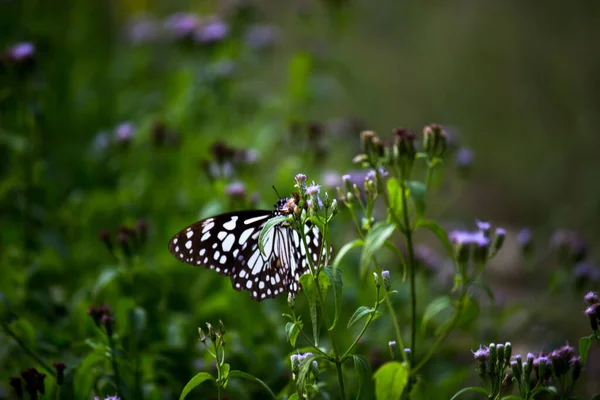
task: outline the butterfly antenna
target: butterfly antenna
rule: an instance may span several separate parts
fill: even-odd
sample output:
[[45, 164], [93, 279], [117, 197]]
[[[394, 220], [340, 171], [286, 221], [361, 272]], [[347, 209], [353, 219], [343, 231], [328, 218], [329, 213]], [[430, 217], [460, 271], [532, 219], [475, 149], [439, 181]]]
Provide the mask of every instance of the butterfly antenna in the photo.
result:
[[278, 192], [274, 185], [272, 187], [276, 194], [278, 198], [282, 198], [281, 197]]

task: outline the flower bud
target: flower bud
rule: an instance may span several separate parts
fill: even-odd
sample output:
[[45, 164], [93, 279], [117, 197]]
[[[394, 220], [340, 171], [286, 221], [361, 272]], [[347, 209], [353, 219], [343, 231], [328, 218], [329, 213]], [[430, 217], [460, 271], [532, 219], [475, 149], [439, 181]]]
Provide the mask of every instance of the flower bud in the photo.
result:
[[[508, 362], [510, 359], [512, 355], [512, 346], [511, 342], [506, 342], [504, 346], [504, 350], [505, 354], [504, 356], [506, 361]], [[520, 357], [519, 355], [519, 359], [520, 361]]]
[[479, 230], [483, 233], [484, 237], [488, 239], [491, 238], [491, 223], [484, 221], [476, 220], [476, 224]]
[[379, 275], [375, 272], [373, 272], [374, 279], [376, 288], [380, 288], [381, 284]]
[[514, 360], [510, 362], [510, 364], [511, 370], [515, 379], [520, 380], [521, 378], [522, 370], [520, 369], [521, 367], [517, 361]]
[[219, 335], [223, 336], [225, 334], [225, 330], [224, 325], [222, 321], [223, 320], [219, 320], [220, 329], [219, 330]]
[[496, 253], [501, 249], [504, 243], [506, 235], [506, 233], [505, 229], [501, 228], [497, 228], [495, 234], [493, 246], [493, 252]]
[[291, 369], [293, 374], [296, 375], [298, 374], [300, 365], [300, 357], [298, 354], [294, 354], [290, 357], [291, 365]]
[[533, 249], [533, 235], [531, 231], [527, 228], [523, 228], [518, 232], [517, 237], [517, 242], [520, 248], [523, 255], [528, 256]]
[[569, 362], [572, 373], [572, 382], [574, 383], [580, 377], [582, 368], [581, 360], [579, 356], [575, 356], [571, 358], [570, 362]]
[[356, 156], [355, 156], [352, 161], [355, 164], [362, 164], [369, 161], [369, 159], [367, 155], [365, 154], [360, 154]]
[[114, 247], [111, 238], [110, 232], [103, 230], [98, 233], [98, 237], [102, 243], [106, 246], [108, 250], [112, 253]]
[[596, 303], [589, 306], [585, 311], [586, 316], [588, 316], [590, 323], [591, 328], [593, 332], [597, 332], [599, 327], [599, 321], [597, 313], [599, 306], [598, 306], [600, 303]]
[[339, 209], [338, 203], [337, 199], [332, 199], [330, 208], [332, 215], [336, 215], [338, 213]]
[[207, 342], [206, 341], [206, 336], [202, 328], [198, 327], [199, 340], [203, 343]]
[[585, 295], [584, 300], [588, 305], [592, 305], [595, 304], [600, 303], [600, 298], [597, 293], [590, 291]]
[[432, 157], [441, 157], [444, 153], [447, 147], [447, 135], [445, 131], [441, 125], [436, 124], [432, 124], [425, 127], [423, 131], [424, 143], [424, 147], [426, 152]]
[[381, 275], [382, 275], [384, 287], [387, 290], [385, 291], [390, 291], [391, 287], [391, 282], [390, 273], [388, 270], [384, 270]]
[[413, 163], [416, 155], [416, 151], [414, 142], [415, 140], [415, 134], [412, 132], [402, 128], [397, 128], [392, 131], [396, 138], [395, 141], [395, 147], [397, 156], [399, 162], [405, 162], [409, 167]]
[[293, 310], [295, 305], [295, 296], [292, 292], [288, 293], [288, 298], [287, 300], [289, 308]]
[[208, 328], [208, 336], [212, 342], [216, 342], [216, 338], [217, 336], [215, 331], [213, 327], [210, 323], [207, 322], [206, 324]]
[[396, 341], [389, 341], [388, 345], [389, 347], [391, 358], [392, 360], [396, 360], [398, 355], [397, 349], [397, 345]]
[[496, 344], [492, 343], [491, 342], [489, 346], [488, 346], [490, 354], [490, 373], [493, 377], [495, 375], [497, 371], [498, 355], [497, 351]]
[[102, 317], [101, 322], [104, 327], [106, 331], [107, 336], [110, 337], [112, 336], [115, 321], [111, 314], [104, 314]]
[[319, 371], [318, 364], [316, 360], [312, 360], [310, 368], [312, 373], [315, 378], [317, 378], [319, 373]]
[[363, 152], [366, 155], [372, 155], [373, 147], [373, 138], [375, 138], [377, 134], [373, 131], [367, 130], [361, 132], [360, 136], [361, 140], [361, 144]]
[[64, 370], [66, 369], [66, 365], [62, 362], [54, 362], [54, 366], [56, 371], [56, 381], [57, 385], [62, 385], [64, 382]]
[[307, 180], [307, 176], [304, 174], [300, 173], [296, 175], [294, 180], [298, 188], [299, 188], [304, 184], [305, 184]]
[[502, 369], [504, 366], [505, 360], [504, 355], [505, 357], [504, 345], [502, 344], [497, 344], [496, 348], [497, 352], [498, 364], [499, 369]]

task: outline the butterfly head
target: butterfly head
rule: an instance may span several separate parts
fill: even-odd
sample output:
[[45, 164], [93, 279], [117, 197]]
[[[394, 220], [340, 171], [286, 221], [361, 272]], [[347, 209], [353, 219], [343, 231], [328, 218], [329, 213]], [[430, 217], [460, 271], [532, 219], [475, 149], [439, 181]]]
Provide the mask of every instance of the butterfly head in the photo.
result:
[[297, 193], [293, 193], [291, 197], [287, 198], [280, 198], [275, 205], [275, 212], [280, 215], [285, 215], [294, 214], [299, 211], [298, 205], [299, 197]]

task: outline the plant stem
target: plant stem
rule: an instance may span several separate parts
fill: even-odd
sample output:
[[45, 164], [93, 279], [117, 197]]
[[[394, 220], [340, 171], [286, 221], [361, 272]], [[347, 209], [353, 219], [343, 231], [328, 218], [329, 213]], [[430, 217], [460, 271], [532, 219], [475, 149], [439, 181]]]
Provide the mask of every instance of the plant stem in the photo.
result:
[[386, 296], [385, 299], [386, 305], [388, 308], [390, 315], [392, 319], [392, 324], [394, 328], [396, 334], [396, 338], [397, 342], [401, 349], [401, 353], [404, 361], [408, 361], [404, 348], [405, 348], [397, 318], [393, 308], [393, 305], [389, 296]]
[[414, 366], [414, 359], [416, 352], [416, 339], [417, 317], [416, 277], [416, 274], [414, 262], [414, 253], [412, 233], [413, 233], [408, 212], [408, 206], [406, 197], [404, 194], [406, 186], [403, 180], [400, 185], [402, 192], [401, 196], [404, 225], [406, 228], [405, 237], [408, 256], [407, 263], [409, 267], [410, 286], [411, 308], [411, 336], [410, 347], [411, 351], [410, 358], [410, 365]]
[[109, 343], [109, 346], [111, 350], [111, 359], [113, 370], [115, 377], [115, 383], [117, 392], [119, 395], [123, 395], [123, 392], [121, 390], [121, 380], [117, 361], [116, 356], [115, 345], [112, 336], [107, 334]]
[[48, 373], [53, 376], [55, 376], [55, 371], [51, 368], [34, 353], [15, 333], [6, 323], [2, 322], [2, 326], [6, 333], [16, 341], [22, 349]]
[[343, 375], [342, 364], [341, 360], [337, 359], [336, 362], [336, 366], [338, 379], [340, 386], [340, 395], [342, 399], [346, 399], [344, 383], [344, 379]]

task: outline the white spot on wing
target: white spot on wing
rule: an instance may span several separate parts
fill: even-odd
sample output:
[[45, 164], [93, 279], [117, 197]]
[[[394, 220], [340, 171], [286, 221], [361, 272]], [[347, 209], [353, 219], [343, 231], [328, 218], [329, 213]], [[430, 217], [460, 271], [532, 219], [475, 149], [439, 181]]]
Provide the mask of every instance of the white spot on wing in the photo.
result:
[[239, 244], [243, 244], [246, 242], [253, 231], [253, 228], [248, 228], [240, 235], [239, 240], [238, 239]]
[[192, 230], [189, 230], [186, 234], [186, 236], [188, 239], [192, 237], [194, 233]]
[[228, 223], [223, 224], [223, 227], [228, 230], [232, 230], [235, 229], [236, 223], [236, 222], [238, 218], [237, 216], [233, 216], [230, 221], [226, 222]]
[[244, 221], [244, 224], [247, 225], [253, 224], [255, 222], [265, 219], [269, 217], [269, 215], [262, 215], [264, 216], [260, 216], [248, 219]]
[[252, 281], [248, 280], [246, 283], [246, 287], [249, 289], [252, 288]]
[[[233, 234], [229, 233], [225, 239], [222, 244], [223, 251], [226, 252], [230, 251], [232, 247], [235, 243], [235, 238]], [[233, 254], [234, 257], [237, 256], [237, 252], [238, 250], [236, 249]]]
[[211, 235], [209, 231], [205, 232], [202, 236], [200, 240], [203, 241], [207, 240]]
[[218, 233], [217, 236], [219, 240], [223, 240], [225, 237], [226, 235], [227, 237], [227, 232], [222, 231]]
[[185, 247], [188, 249], [191, 249], [192, 245], [192, 241], [190, 240], [189, 240], [185, 243]]

